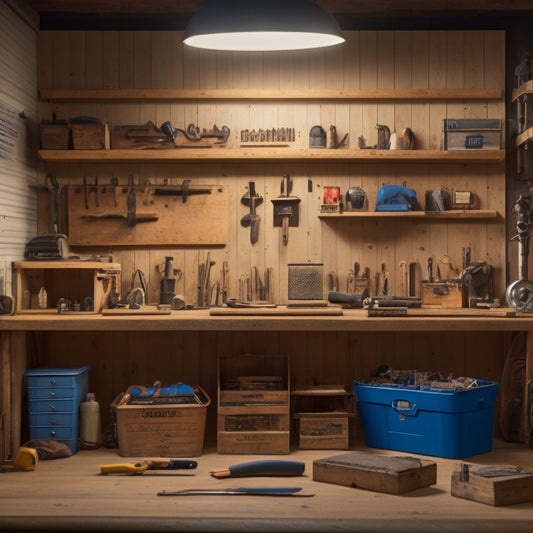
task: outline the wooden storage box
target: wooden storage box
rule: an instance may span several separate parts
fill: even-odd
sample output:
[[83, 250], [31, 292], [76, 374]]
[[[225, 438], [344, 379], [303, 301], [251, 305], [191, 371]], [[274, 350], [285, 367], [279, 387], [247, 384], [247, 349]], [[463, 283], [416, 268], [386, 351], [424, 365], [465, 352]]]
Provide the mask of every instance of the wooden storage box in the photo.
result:
[[443, 119], [443, 150], [500, 150], [502, 142], [502, 121], [499, 119]]
[[446, 280], [437, 282], [421, 281], [421, 291], [422, 307], [462, 308], [467, 306], [466, 296], [462, 280]]
[[203, 450], [207, 409], [211, 402], [210, 398], [200, 386], [194, 387], [198, 397], [202, 403], [194, 404], [165, 404], [148, 406], [144, 405], [131, 405], [117, 406], [116, 411], [119, 455], [130, 457], [189, 457], [201, 455]]
[[71, 121], [72, 140], [73, 148], [76, 150], [102, 150], [106, 148], [107, 124], [104, 124], [97, 120], [83, 122]]
[[299, 421], [299, 445], [300, 449], [349, 449], [349, 413], [345, 412], [327, 413], [299, 413], [297, 417]]
[[289, 371], [287, 356], [246, 354], [241, 356], [220, 357], [218, 363], [218, 403], [217, 448], [219, 453], [232, 454], [285, 454], [290, 452], [290, 414]]
[[[89, 312], [94, 314], [100, 312], [100, 307], [104, 305], [106, 284], [111, 282], [114, 277], [116, 290], [120, 291], [120, 277], [121, 265], [117, 263], [74, 261], [27, 261], [14, 263], [16, 290], [16, 314], [43, 313], [58, 313], [57, 302], [61, 297], [79, 303], [82, 307], [85, 297], [92, 297], [94, 304], [94, 310]], [[44, 287], [47, 294], [46, 308], [39, 307], [38, 300], [39, 291]]]
[[67, 150], [69, 146], [69, 128], [66, 121], [43, 121], [40, 125], [40, 143], [41, 149], [48, 150]]
[[451, 494], [456, 497], [466, 499], [493, 506], [512, 505], [529, 502], [533, 502], [533, 471], [512, 465], [481, 465], [469, 463], [463, 463], [460, 468], [453, 472], [451, 482]]

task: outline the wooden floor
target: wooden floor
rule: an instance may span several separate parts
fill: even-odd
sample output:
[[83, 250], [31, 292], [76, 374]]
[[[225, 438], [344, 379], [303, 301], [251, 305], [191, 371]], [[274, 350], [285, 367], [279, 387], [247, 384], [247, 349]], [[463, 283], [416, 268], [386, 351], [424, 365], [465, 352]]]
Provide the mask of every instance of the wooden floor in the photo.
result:
[[[103, 449], [80, 452], [71, 458], [40, 462], [36, 471], [0, 474], [0, 531], [129, 531], [231, 532], [272, 531], [311, 532], [406, 531], [457, 531], [512, 532], [533, 530], [533, 503], [496, 508], [450, 496], [450, 482], [452, 471], [462, 461], [434, 458], [438, 465], [436, 485], [399, 496], [394, 496], [312, 481], [312, 460], [344, 452], [324, 450], [295, 450], [288, 456], [260, 457], [300, 460], [306, 463], [305, 476], [294, 478], [249, 478], [218, 480], [209, 475], [211, 471], [224, 469], [233, 464], [259, 459], [259, 456], [221, 455], [209, 447], [198, 460], [199, 464], [193, 475], [146, 474], [139, 476], [117, 475], [99, 476], [99, 464], [128, 461], [117, 455], [115, 450]], [[313, 498], [241, 496], [211, 496], [157, 497], [159, 490], [180, 490], [186, 488], [225, 488], [238, 486], [302, 486]], [[482, 464], [511, 464], [533, 469], [533, 451], [521, 445], [495, 441], [493, 452], [470, 458], [469, 461]], [[399, 452], [369, 449], [361, 445], [353, 449], [398, 456]]]

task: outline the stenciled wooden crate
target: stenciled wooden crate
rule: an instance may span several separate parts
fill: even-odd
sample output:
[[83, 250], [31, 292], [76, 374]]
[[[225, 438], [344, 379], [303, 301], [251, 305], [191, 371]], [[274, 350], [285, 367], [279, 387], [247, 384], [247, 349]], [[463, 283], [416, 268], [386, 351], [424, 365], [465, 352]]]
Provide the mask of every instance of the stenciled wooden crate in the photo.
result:
[[119, 405], [116, 410], [119, 456], [136, 457], [142, 456], [165, 457], [174, 457], [197, 456], [201, 455], [204, 447], [205, 428], [207, 409], [211, 402], [210, 398], [201, 387], [195, 386], [195, 392], [201, 403], [191, 404], [131, 405]]

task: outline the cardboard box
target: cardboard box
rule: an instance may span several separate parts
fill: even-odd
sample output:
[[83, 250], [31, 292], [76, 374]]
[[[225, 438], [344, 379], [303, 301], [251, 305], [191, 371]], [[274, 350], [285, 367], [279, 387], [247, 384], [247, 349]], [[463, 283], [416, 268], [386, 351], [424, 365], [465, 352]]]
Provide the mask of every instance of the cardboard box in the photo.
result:
[[502, 124], [501, 119], [443, 119], [443, 150], [501, 150]]
[[201, 387], [197, 386], [195, 392], [201, 403], [190, 404], [132, 405], [118, 406], [116, 410], [119, 452], [119, 456], [136, 457], [192, 457], [201, 455], [203, 451], [207, 408], [211, 401], [209, 397]]
[[357, 382], [353, 385], [357, 396], [358, 410], [363, 422], [365, 432], [366, 442], [369, 447], [404, 451], [448, 458], [462, 458], [489, 452], [492, 448], [494, 399], [499, 390], [498, 383], [478, 380], [479, 387], [465, 391], [445, 390], [421, 390], [413, 388], [389, 385], [368, 385]]

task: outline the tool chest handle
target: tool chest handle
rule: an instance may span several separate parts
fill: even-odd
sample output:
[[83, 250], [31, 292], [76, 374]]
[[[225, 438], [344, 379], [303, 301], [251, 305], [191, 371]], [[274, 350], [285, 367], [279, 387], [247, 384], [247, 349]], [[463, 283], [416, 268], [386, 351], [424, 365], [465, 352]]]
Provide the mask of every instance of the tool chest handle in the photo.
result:
[[414, 416], [417, 412], [417, 405], [407, 400], [399, 400], [391, 400], [391, 406], [394, 410], [403, 415]]

